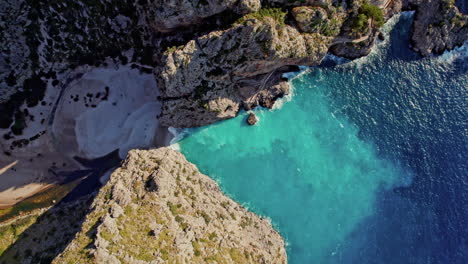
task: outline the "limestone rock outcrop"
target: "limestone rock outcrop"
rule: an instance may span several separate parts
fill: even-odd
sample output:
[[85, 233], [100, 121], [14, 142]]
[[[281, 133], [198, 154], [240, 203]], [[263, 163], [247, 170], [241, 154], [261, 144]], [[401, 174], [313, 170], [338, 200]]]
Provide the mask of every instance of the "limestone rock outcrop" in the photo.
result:
[[246, 121], [248, 125], [254, 125], [256, 124], [258, 120], [255, 114], [254, 113], [250, 113], [248, 116], [247, 120]]
[[454, 4], [454, 1], [446, 0], [421, 0], [417, 1], [412, 1], [412, 5], [416, 5], [416, 9], [411, 38], [412, 46], [414, 50], [426, 56], [432, 53], [439, 54], [446, 50], [450, 50], [457, 46], [463, 45], [464, 42], [468, 40], [468, 15], [463, 15]]
[[158, 85], [161, 89], [161, 97], [163, 101], [163, 111], [160, 119], [163, 124], [175, 127], [191, 127], [207, 125], [220, 120], [234, 117], [241, 108], [249, 109], [259, 104], [263, 106], [272, 106], [271, 101], [287, 93], [288, 89], [285, 83], [278, 85], [281, 81], [281, 74], [291, 65], [317, 65], [326, 54], [331, 38], [314, 33], [301, 34], [297, 29], [284, 23], [284, 18], [286, 14], [278, 9], [264, 10], [265, 14], [248, 15], [237, 22], [233, 27], [223, 31], [215, 31], [190, 41], [186, 45], [169, 49], [163, 56], [161, 66], [156, 68], [155, 75]]
[[224, 195], [217, 184], [208, 177], [200, 173], [195, 166], [187, 161], [181, 153], [168, 148], [162, 148], [154, 150], [132, 150], [123, 165], [113, 173], [109, 181], [96, 197], [80, 231], [53, 263], [211, 263], [287, 263], [283, 239], [272, 227], [270, 223], [247, 210]]
[[355, 58], [367, 55], [374, 43], [381, 22], [363, 9], [364, 4], [383, 11], [384, 20], [403, 9], [416, 11], [412, 40], [414, 49], [424, 55], [449, 49], [462, 44], [467, 38], [467, 16], [459, 13], [451, 0], [370, 0], [366, 1], [320, 0], [293, 1], [287, 0], [238, 0], [216, 1], [207, 0], [127, 1], [118, 0], [98, 1], [94, 4], [83, 5], [77, 0], [72, 0], [67, 3], [27, 1], [23, 6], [21, 0], [15, 0], [0, 4], [0, 39], [5, 44], [0, 54], [0, 110], [6, 113], [0, 123], [10, 125], [15, 121], [14, 115], [27, 96], [42, 99], [43, 91], [28, 89], [28, 84], [37, 80], [53, 82], [58, 86], [57, 74], [83, 64], [100, 65], [108, 56], [119, 60], [124, 64], [130, 62], [155, 68], [155, 74], [164, 104], [161, 120], [165, 125], [177, 127], [203, 126], [221, 120], [234, 117], [241, 108], [249, 109], [257, 105], [271, 106], [275, 99], [287, 93], [284, 83], [277, 87], [281, 80], [281, 71], [290, 70], [290, 65], [317, 65], [328, 51], [340, 56]]
[[150, 25], [156, 30], [162, 32], [168, 32], [173, 31], [181, 27], [192, 26], [190, 25], [201, 23], [206, 18], [226, 11], [230, 12], [234, 12], [238, 14], [245, 14], [257, 11], [259, 10], [261, 5], [260, 0], [226, 0], [222, 1], [200, 0], [172, 0], [168, 1], [156, 1], [148, 5], [147, 15]]
[[299, 28], [302, 32], [311, 33], [320, 33], [326, 36], [333, 36], [338, 35], [342, 25], [345, 15], [343, 12], [339, 12], [339, 9], [335, 8], [329, 8], [328, 10], [320, 6], [300, 6], [292, 9], [292, 14]]

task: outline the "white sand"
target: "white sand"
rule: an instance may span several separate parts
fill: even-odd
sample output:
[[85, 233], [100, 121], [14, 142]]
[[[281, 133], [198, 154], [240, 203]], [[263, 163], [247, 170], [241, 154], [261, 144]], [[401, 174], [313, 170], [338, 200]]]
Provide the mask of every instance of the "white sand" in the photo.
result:
[[151, 74], [142, 74], [137, 70], [124, 67], [118, 70], [99, 69], [84, 75], [80, 82], [68, 90], [64, 98], [68, 98], [73, 95], [79, 93], [83, 94], [101, 92], [105, 86], [109, 87], [109, 93], [108, 100], [99, 102], [96, 108], [83, 109], [80, 105], [84, 102], [63, 103], [60, 112], [75, 120], [75, 132], [78, 145], [78, 152], [89, 158], [94, 158], [102, 156], [118, 148], [120, 157], [124, 158], [129, 150], [133, 148], [145, 148], [150, 147], [155, 137], [158, 124], [156, 117], [160, 112], [161, 104], [155, 100], [158, 95], [154, 78]]
[[[10, 206], [40, 191], [54, 183], [54, 175], [48, 171], [55, 164], [57, 170], [74, 170], [79, 168], [79, 164], [75, 163], [71, 157], [76, 156], [87, 158], [94, 158], [102, 156], [116, 149], [120, 149], [119, 155], [123, 159], [131, 148], [149, 148], [162, 141], [166, 141], [167, 135], [163, 134], [166, 129], [159, 126], [156, 116], [160, 113], [161, 105], [157, 100], [158, 92], [154, 78], [152, 74], [139, 73], [139, 70], [124, 66], [114, 67], [97, 68], [83, 67], [74, 72], [86, 72], [82, 77], [70, 83], [63, 94], [57, 108], [54, 121], [51, 127], [47, 126], [55, 101], [59, 94], [60, 89], [49, 84], [46, 92], [47, 104], [28, 109], [35, 117], [34, 121], [28, 121], [28, 128], [24, 130], [24, 135], [14, 139], [29, 138], [42, 131], [46, 133], [25, 147], [13, 150], [11, 156], [4, 155], [2, 151], [9, 151], [11, 140], [0, 140], [0, 188], [0, 207]], [[109, 87], [109, 92], [107, 100], [102, 100], [105, 93], [105, 87]], [[0, 136], [4, 134], [9, 130], [0, 130]], [[161, 132], [161, 139], [155, 136]], [[46, 119], [41, 125], [41, 118]], [[12, 166], [6, 166], [16, 161]]]

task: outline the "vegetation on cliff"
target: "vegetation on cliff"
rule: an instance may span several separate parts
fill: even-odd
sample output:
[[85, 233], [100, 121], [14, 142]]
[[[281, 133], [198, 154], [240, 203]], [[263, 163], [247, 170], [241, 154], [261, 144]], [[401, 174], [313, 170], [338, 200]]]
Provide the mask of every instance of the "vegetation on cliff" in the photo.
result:
[[86, 218], [81, 230], [61, 254], [54, 261], [54, 263], [231, 263], [286, 263], [284, 242], [279, 234], [273, 230], [269, 222], [251, 213], [222, 194], [216, 183], [208, 177], [199, 173], [196, 167], [186, 161], [182, 154], [168, 148], [162, 148], [157, 150], [143, 151], [132, 150], [123, 165], [113, 173], [109, 182], [99, 193], [93, 203], [92, 210]]
[[238, 19], [235, 23], [236, 24], [243, 24], [250, 19], [255, 19], [262, 20], [266, 17], [270, 17], [274, 19], [278, 24], [278, 25], [283, 26], [285, 23], [285, 18], [287, 14], [288, 13], [284, 11], [280, 8], [263, 8], [258, 11], [253, 13], [248, 14]]
[[358, 32], [362, 32], [366, 30], [369, 26], [369, 19], [374, 23], [377, 28], [381, 27], [384, 23], [384, 15], [382, 9], [374, 5], [369, 3], [366, 1], [367, 2], [363, 2], [359, 9], [358, 15], [354, 18], [353, 17], [352, 29]]

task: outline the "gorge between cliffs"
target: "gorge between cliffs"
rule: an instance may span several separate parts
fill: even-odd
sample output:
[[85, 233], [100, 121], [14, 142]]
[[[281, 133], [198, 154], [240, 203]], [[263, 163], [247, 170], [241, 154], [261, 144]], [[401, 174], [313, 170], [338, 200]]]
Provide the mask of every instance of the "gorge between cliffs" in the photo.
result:
[[446, 0], [390, 0], [358, 1], [320, 0], [290, 1], [275, 0], [203, 1], [126, 1], [122, 0], [53, 2], [21, 0], [0, 4], [2, 50], [0, 60], [0, 263], [465, 263], [468, 258], [466, 195], [466, 109], [468, 20], [463, 4]]

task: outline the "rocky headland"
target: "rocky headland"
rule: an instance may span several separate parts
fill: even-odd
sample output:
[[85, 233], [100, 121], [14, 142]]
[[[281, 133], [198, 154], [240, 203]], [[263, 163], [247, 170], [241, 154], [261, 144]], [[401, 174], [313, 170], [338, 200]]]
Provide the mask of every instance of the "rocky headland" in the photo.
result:
[[455, 5], [455, 0], [449, 0], [437, 1], [435, 0], [410, 0], [408, 8], [413, 8], [416, 10], [411, 38], [412, 46], [414, 50], [426, 56], [432, 53], [439, 54], [446, 50], [450, 50], [464, 43], [468, 38], [468, 16], [461, 13]]
[[[55, 263], [253, 263], [286, 263], [286, 256], [283, 239], [272, 227], [268, 221], [255, 215], [224, 195], [213, 180], [199, 172], [196, 166], [188, 162], [182, 154], [169, 148], [161, 148], [147, 151], [132, 150], [120, 168], [115, 170], [107, 183], [99, 192], [86, 212], [86, 216], [77, 233], [73, 234], [75, 222], [86, 205], [86, 199], [82, 199], [71, 207], [67, 205], [37, 222], [22, 235], [26, 237], [5, 252], [0, 259], [2, 263], [41, 263], [46, 260]], [[52, 228], [54, 232], [46, 232]]]

